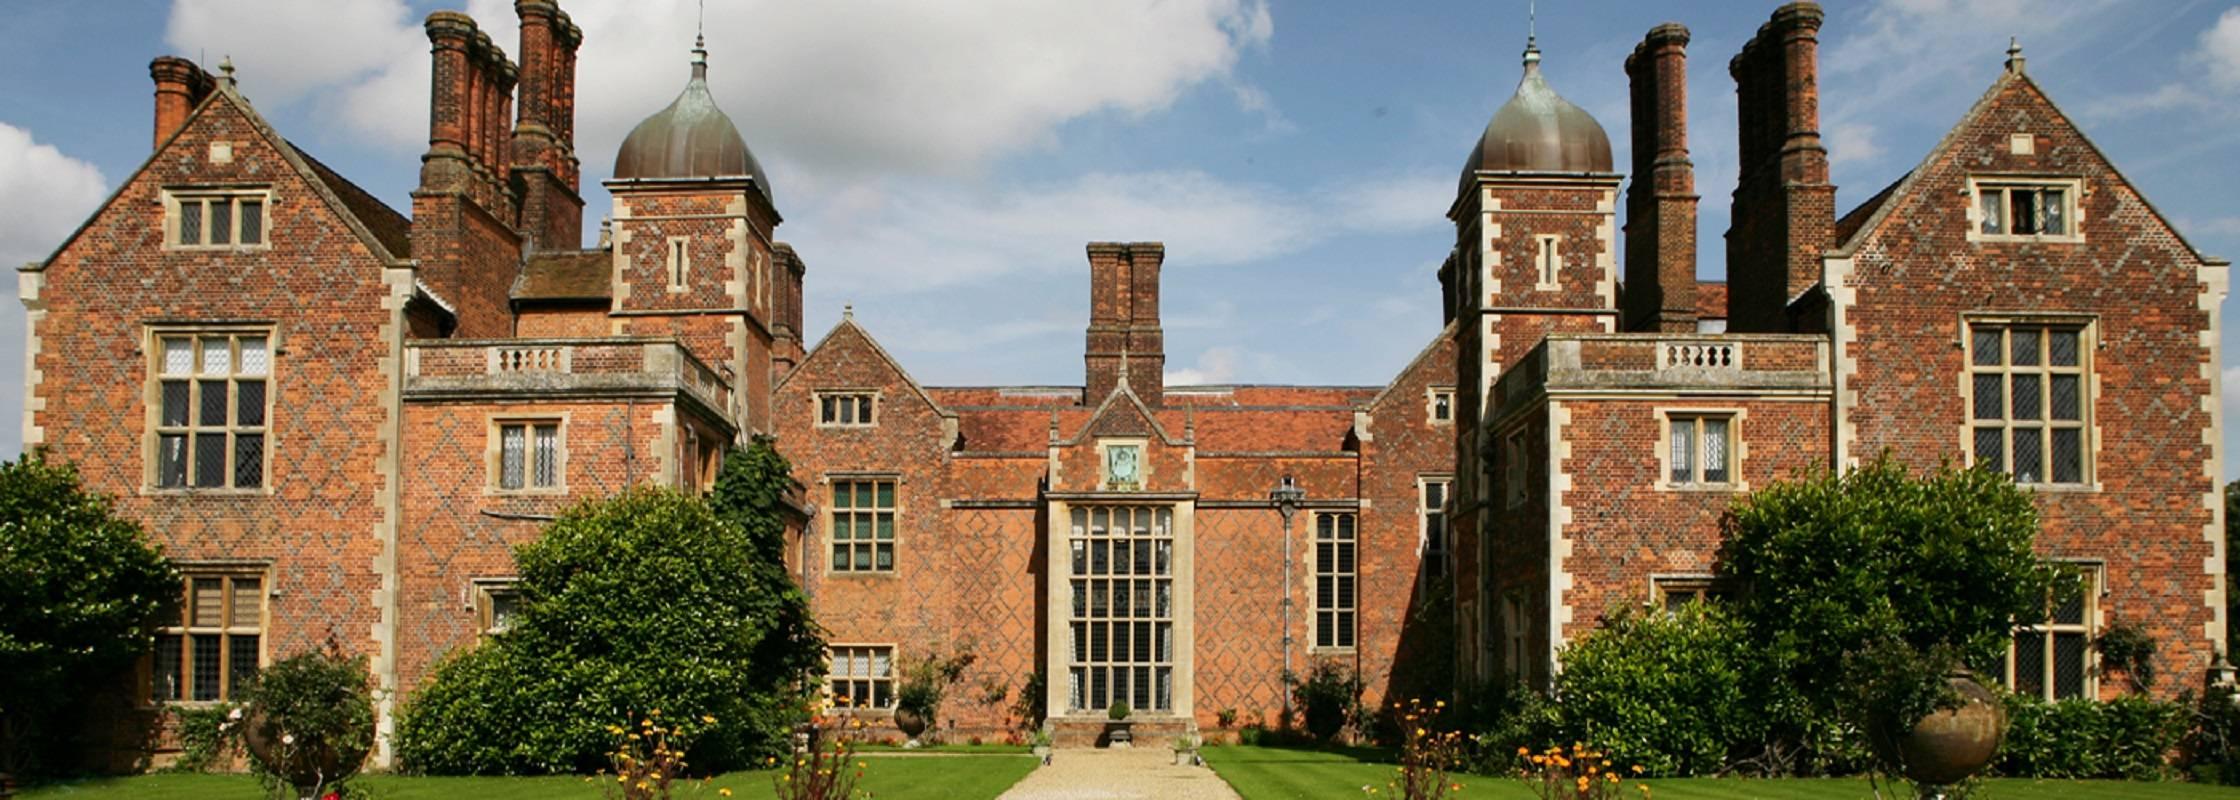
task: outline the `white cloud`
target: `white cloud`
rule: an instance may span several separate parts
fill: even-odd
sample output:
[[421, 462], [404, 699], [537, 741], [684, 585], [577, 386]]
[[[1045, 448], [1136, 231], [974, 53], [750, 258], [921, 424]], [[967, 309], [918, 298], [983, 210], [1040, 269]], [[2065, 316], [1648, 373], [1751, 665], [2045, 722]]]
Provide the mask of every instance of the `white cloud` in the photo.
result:
[[[1123, 2], [1008, 0], [959, 4], [882, 0], [835, 4], [753, 0], [707, 6], [712, 89], [754, 148], [811, 171], [861, 174], [967, 172], [1004, 153], [1048, 143], [1060, 123], [1090, 114], [1153, 114], [1202, 81], [1224, 81], [1243, 105], [1278, 125], [1282, 119], [1257, 91], [1233, 79], [1232, 70], [1244, 50], [1266, 46], [1274, 31], [1266, 0], [1131, 0]], [[337, 131], [400, 149], [425, 141], [428, 45], [401, 0], [175, 0], [169, 40], [189, 52], [233, 53], [246, 94], [269, 103], [290, 103], [313, 92]], [[589, 177], [597, 179], [628, 128], [659, 109], [684, 83], [697, 6], [693, 0], [640, 0], [635, 2], [571, 3], [568, 10], [585, 33], [578, 69], [578, 143]], [[518, 19], [506, 0], [468, 0], [466, 9], [509, 54], [518, 47]], [[772, 181], [783, 192], [790, 176], [781, 172]]]
[[1838, 166], [1853, 162], [1872, 162], [1885, 153], [1884, 149], [1876, 140], [1877, 131], [1873, 125], [1862, 122], [1849, 121], [1825, 126], [1824, 137], [1831, 164]]
[[23, 363], [24, 309], [14, 298], [13, 268], [29, 261], [45, 258], [105, 198], [110, 188], [97, 167], [66, 155], [52, 145], [37, 142], [28, 131], [0, 121], [0, 269], [0, 275], [8, 275], [6, 297], [0, 297], [0, 357], [0, 455], [13, 456], [21, 447], [21, 416]]
[[1059, 182], [976, 188], [947, 182], [879, 181], [809, 199], [785, 232], [788, 239], [804, 244], [803, 257], [828, 285], [858, 286], [863, 295], [903, 292], [992, 280], [1015, 274], [1050, 274], [1078, 269], [1082, 244], [1102, 240], [1154, 240], [1166, 243], [1168, 269], [1231, 265], [1290, 254], [1344, 233], [1413, 230], [1441, 223], [1440, 203], [1425, 200], [1449, 189], [1417, 176], [1364, 179], [1304, 194], [1272, 187], [1226, 182], [1196, 170], [1134, 173], [1094, 173]]
[[106, 196], [110, 188], [98, 169], [86, 162], [70, 157], [52, 145], [36, 142], [29, 131], [0, 122], [0, 267], [12, 268], [30, 260], [45, 258]]
[[2197, 56], [2206, 65], [2211, 77], [2225, 89], [2240, 89], [2240, 7], [2227, 9], [2220, 15], [2215, 25], [2201, 34]]
[[[184, 56], [207, 60], [213, 69], [219, 58], [231, 57], [244, 91], [269, 104], [291, 103], [316, 89], [352, 83], [382, 70], [407, 55], [426, 62], [429, 49], [409, 8], [400, 0], [174, 0], [164, 38]], [[427, 87], [424, 70], [418, 107], [424, 107]]]
[[1181, 369], [1170, 369], [1165, 376], [1165, 386], [1185, 386], [1234, 383], [1243, 359], [1243, 352], [1236, 347], [1214, 346], [1201, 351], [1193, 366]]

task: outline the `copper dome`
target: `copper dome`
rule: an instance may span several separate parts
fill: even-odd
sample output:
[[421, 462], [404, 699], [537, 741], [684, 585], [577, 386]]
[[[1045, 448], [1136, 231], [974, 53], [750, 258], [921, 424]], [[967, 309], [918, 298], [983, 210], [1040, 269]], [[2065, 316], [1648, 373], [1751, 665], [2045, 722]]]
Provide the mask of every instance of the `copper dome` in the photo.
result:
[[1604, 130], [1590, 114], [1557, 94], [1545, 81], [1539, 69], [1540, 54], [1536, 46], [1527, 45], [1523, 76], [1513, 96], [1496, 112], [1470, 156], [1461, 175], [1466, 182], [1479, 171], [1563, 173], [1608, 173], [1614, 170], [1610, 143]]
[[767, 199], [773, 198], [768, 178], [730, 119], [718, 108], [707, 87], [705, 50], [695, 47], [692, 76], [682, 93], [666, 108], [638, 124], [625, 139], [616, 158], [613, 177], [618, 180], [651, 180], [713, 178], [750, 178]]

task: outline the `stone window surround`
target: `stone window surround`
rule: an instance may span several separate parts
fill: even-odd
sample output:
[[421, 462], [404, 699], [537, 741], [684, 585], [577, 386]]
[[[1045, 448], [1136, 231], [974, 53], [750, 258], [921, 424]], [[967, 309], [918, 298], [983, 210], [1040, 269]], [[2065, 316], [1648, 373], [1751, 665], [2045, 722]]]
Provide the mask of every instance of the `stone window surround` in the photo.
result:
[[1673, 595], [1708, 598], [1720, 593], [1719, 579], [1716, 574], [1708, 572], [1676, 572], [1672, 573], [1650, 573], [1648, 580], [1648, 604], [1655, 609], [1670, 609]]
[[[2087, 588], [2083, 596], [2084, 606], [2080, 624], [2053, 624], [2050, 609], [2045, 620], [2035, 620], [2017, 625], [2018, 634], [2024, 628], [2041, 632], [2080, 632], [2084, 633], [2082, 698], [2097, 701], [2099, 697], [2099, 654], [2093, 642], [2105, 627], [2105, 599], [2112, 592], [2107, 580], [2107, 564], [2097, 559], [2049, 559], [2050, 564], [2077, 569], [2083, 572]], [[2010, 637], [2008, 650], [2001, 663], [2003, 685], [2015, 686], [2015, 639]], [[2047, 636], [2047, 644], [2049, 655], [2045, 666], [2049, 673], [2055, 668], [2050, 655], [2054, 637]], [[2055, 688], [2050, 680], [2043, 689], [2049, 699]]]
[[667, 236], [665, 242], [665, 259], [668, 293], [683, 293], [689, 287], [691, 263], [690, 248], [693, 238], [689, 236]]
[[[1360, 643], [1361, 627], [1362, 543], [1364, 539], [1360, 525], [1360, 515], [1356, 510], [1310, 510], [1304, 532], [1306, 576], [1310, 582], [1307, 598], [1311, 614], [1304, 620], [1310, 627], [1308, 652], [1313, 655], [1353, 654]], [[1331, 578], [1350, 577], [1354, 581], [1353, 601], [1350, 605], [1324, 604], [1324, 599], [1316, 583], [1325, 575], [1319, 553], [1321, 522], [1330, 518], [1352, 518], [1352, 539], [1333, 539], [1334, 542], [1349, 542], [1353, 547], [1353, 556], [1347, 569], [1330, 571]], [[1333, 626], [1333, 636], [1350, 636], [1351, 644], [1325, 644], [1321, 639], [1320, 616], [1325, 613], [1349, 615], [1352, 623], [1345, 631]]]
[[[881, 390], [871, 388], [834, 387], [812, 391], [813, 412], [817, 428], [876, 428], [883, 399]], [[839, 422], [837, 414], [830, 420], [825, 415], [827, 399], [853, 399], [860, 403], [858, 422]]]
[[[1434, 541], [1430, 525], [1430, 516], [1435, 513], [1441, 515], [1442, 524], [1451, 517], [1454, 479], [1452, 473], [1422, 473], [1417, 476], [1416, 485], [1418, 540], [1419, 571], [1421, 560], [1431, 554], [1431, 545]], [[1433, 577], [1444, 577], [1452, 572], [1453, 545], [1451, 531], [1438, 539], [1443, 563], [1441, 571], [1436, 575], [1428, 571], [1421, 571], [1419, 583], [1427, 584]], [[1438, 509], [1430, 508], [1427, 503], [1429, 487], [1434, 484], [1443, 486], [1443, 501]]]
[[[2077, 483], [2042, 482], [2021, 484], [2033, 491], [2060, 492], [2099, 492], [2103, 489], [2096, 466], [2102, 436], [2094, 405], [2103, 392], [2096, 362], [2101, 343], [2099, 314], [2071, 312], [2026, 312], [1978, 311], [1959, 314], [1957, 340], [1954, 345], [1959, 352], [1960, 368], [1956, 379], [1957, 397], [1962, 412], [1957, 439], [1962, 462], [1971, 467], [1975, 464], [1973, 401], [1973, 327], [1980, 325], [2001, 327], [2058, 326], [2079, 328], [2079, 368], [2082, 374], [2080, 408], [2082, 419], [2082, 481]], [[2049, 451], [2045, 456], [2049, 465], [2052, 457]]]
[[[280, 450], [281, 439], [274, 417], [279, 391], [283, 358], [287, 353], [279, 327], [267, 320], [201, 323], [150, 323], [144, 328], [142, 348], [147, 379], [143, 388], [144, 430], [148, 432], [143, 441], [141, 495], [160, 495], [273, 494], [272, 455]], [[266, 384], [264, 440], [264, 473], [257, 487], [240, 488], [230, 485], [222, 487], [195, 487], [190, 484], [181, 488], [160, 486], [160, 440], [162, 364], [164, 337], [200, 337], [217, 336], [262, 336], [266, 343], [268, 361], [263, 378]]]
[[[1965, 227], [1966, 241], [1973, 243], [2083, 243], [2084, 199], [2087, 190], [2084, 179], [2077, 176], [2050, 175], [2042, 173], [1975, 173], [1968, 176], [1964, 184]], [[1980, 190], [1998, 187], [2064, 188], [2064, 219], [2067, 224], [2067, 233], [2054, 235], [2034, 234], [1987, 234], [1982, 232], [1983, 213], [1980, 198]]]
[[1553, 291], [1561, 289], [1562, 247], [1563, 236], [1559, 234], [1534, 234], [1535, 245], [1532, 266], [1535, 279], [1535, 291]]
[[[1150, 460], [1150, 443], [1148, 437], [1112, 437], [1096, 439], [1096, 454], [1098, 479], [1097, 488], [1104, 491], [1140, 491], [1151, 485], [1153, 475]], [[1108, 449], [1114, 445], [1135, 447], [1138, 455], [1137, 466], [1138, 478], [1137, 483], [1131, 486], [1114, 484], [1108, 472]]]
[[[1426, 388], [1426, 418], [1432, 425], [1447, 426], [1454, 423], [1456, 392], [1454, 385], [1433, 385]], [[1440, 402], [1444, 398], [1446, 415], [1440, 415]]]
[[1514, 509], [1523, 506], [1531, 496], [1530, 485], [1529, 430], [1521, 426], [1506, 433], [1503, 438], [1502, 486], [1505, 507]]
[[[1173, 647], [1171, 709], [1161, 714], [1137, 709], [1134, 719], [1164, 718], [1191, 719], [1195, 715], [1195, 672], [1195, 523], [1196, 499], [1113, 495], [1110, 500], [1081, 502], [1053, 499], [1048, 504], [1048, 527], [1044, 530], [1046, 559], [1043, 582], [1044, 599], [1056, 609], [1070, 602], [1070, 565], [1059, 559], [1069, 552], [1071, 509], [1078, 505], [1104, 504], [1165, 506], [1171, 509], [1172, 561], [1170, 571], [1173, 584], [1171, 605]], [[1069, 701], [1067, 681], [1055, 678], [1045, 682], [1045, 701], [1050, 720], [1101, 721], [1107, 717], [1103, 710], [1072, 712], [1066, 711]], [[1070, 654], [1061, 647], [1045, 648], [1045, 674], [1061, 677], [1070, 674]], [[1045, 614], [1045, 642], [1067, 642], [1071, 632], [1066, 614]]]
[[[825, 473], [818, 483], [823, 488], [822, 499], [826, 501], [816, 510], [824, 526], [825, 541], [820, 552], [822, 559], [822, 574], [827, 577], [852, 580], [863, 579], [893, 579], [898, 573], [904, 544], [908, 538], [904, 527], [903, 494], [907, 481], [899, 472], [834, 471]], [[894, 553], [892, 562], [887, 569], [876, 569], [876, 553], [874, 549], [873, 567], [860, 570], [834, 568], [832, 546], [837, 540], [833, 538], [835, 509], [831, 507], [832, 487], [836, 483], [884, 482], [892, 484], [893, 504], [885, 510], [892, 518], [893, 538], [889, 541]], [[850, 512], [862, 510], [851, 507]]]
[[[211, 251], [270, 250], [272, 241], [275, 194], [270, 185], [265, 183], [220, 183], [198, 185], [166, 186], [159, 190], [164, 213], [162, 249], [169, 251]], [[181, 205], [183, 200], [204, 200], [223, 197], [236, 201], [249, 198], [262, 200], [260, 241], [249, 244], [239, 244], [240, 213], [231, 214], [231, 241], [223, 244], [211, 244], [206, 241], [195, 244], [180, 244]]]
[[[566, 495], [567, 491], [568, 443], [571, 413], [563, 411], [555, 414], [492, 414], [487, 421], [484, 460], [485, 471], [483, 495], [526, 496]], [[519, 488], [502, 488], [501, 483], [503, 463], [502, 429], [513, 424], [527, 426], [524, 455], [524, 485]], [[543, 424], [556, 425], [555, 444], [554, 485], [547, 487], [535, 486], [529, 475], [533, 470], [534, 427]]]
[[[281, 594], [273, 585], [273, 564], [266, 560], [239, 560], [193, 561], [174, 561], [180, 573], [183, 602], [179, 612], [179, 623], [191, 622], [193, 580], [199, 578], [224, 578], [222, 593], [229, 605], [237, 598], [231, 588], [231, 580], [249, 578], [260, 580], [257, 634], [259, 638], [257, 664], [260, 669], [269, 663], [271, 636], [270, 625], [272, 601]], [[153, 708], [165, 706], [204, 707], [227, 701], [231, 696], [231, 687], [226, 685], [231, 675], [225, 664], [232, 643], [221, 635], [220, 700], [191, 700], [192, 684], [181, 686], [182, 700], [158, 700], [152, 692], [155, 653], [152, 649], [137, 660], [136, 691], [139, 708]], [[156, 629], [158, 637], [216, 630], [182, 624], [162, 626]], [[191, 640], [184, 640], [181, 646], [182, 672], [192, 666]], [[230, 633], [239, 633], [241, 629], [227, 628]]]
[[[1654, 408], [1658, 429], [1658, 437], [1656, 446], [1657, 468], [1654, 486], [1655, 491], [1678, 492], [1744, 493], [1751, 489], [1744, 470], [1748, 454], [1748, 446], [1744, 431], [1748, 410], [1738, 406], [1674, 406]], [[1671, 479], [1672, 425], [1676, 419], [1725, 418], [1728, 422], [1727, 439], [1728, 443], [1727, 458], [1730, 481], [1722, 483], [1674, 483]]]
[[[858, 706], [852, 703], [840, 704], [835, 701], [833, 708], [838, 713], [872, 716], [892, 716], [898, 696], [900, 665], [895, 654], [899, 649], [898, 643], [891, 641], [867, 642], [852, 641], [848, 642], [828, 642], [825, 649], [828, 663], [827, 680], [822, 691], [826, 698], [835, 700], [838, 696], [832, 688], [842, 680], [865, 682], [872, 687], [873, 697], [877, 696], [877, 684], [885, 682], [890, 703], [884, 705]], [[887, 657], [887, 670], [884, 676], [843, 676], [838, 673], [839, 654], [844, 651], [864, 651], [867, 655], [884, 650]]]
[[469, 607], [476, 615], [479, 636], [486, 637], [505, 631], [496, 617], [498, 599], [502, 596], [512, 596], [518, 603], [520, 578], [513, 576], [476, 578], [472, 580]]

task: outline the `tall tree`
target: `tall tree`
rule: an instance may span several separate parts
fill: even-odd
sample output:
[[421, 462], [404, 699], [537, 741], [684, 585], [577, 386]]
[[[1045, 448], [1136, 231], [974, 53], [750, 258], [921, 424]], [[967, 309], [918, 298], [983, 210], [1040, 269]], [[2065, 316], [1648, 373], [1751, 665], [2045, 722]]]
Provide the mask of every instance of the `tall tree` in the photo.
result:
[[116, 675], [150, 647], [154, 629], [177, 610], [181, 597], [180, 576], [136, 522], [115, 516], [108, 497], [86, 492], [74, 467], [46, 461], [42, 453], [34, 452], [0, 466], [0, 772], [36, 771], [40, 757], [60, 741], [54, 713]]

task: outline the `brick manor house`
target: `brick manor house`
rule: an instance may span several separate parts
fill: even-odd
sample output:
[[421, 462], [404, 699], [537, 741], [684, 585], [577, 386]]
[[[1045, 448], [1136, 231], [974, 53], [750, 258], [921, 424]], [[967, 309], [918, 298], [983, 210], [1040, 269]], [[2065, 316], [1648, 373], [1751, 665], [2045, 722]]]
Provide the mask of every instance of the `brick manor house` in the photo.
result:
[[830, 635], [832, 689], [875, 707], [892, 703], [899, 664], [968, 642], [979, 659], [940, 724], [983, 733], [1005, 723], [1004, 705], [975, 699], [1039, 671], [1060, 740], [1083, 741], [1107, 704], [1125, 700], [1155, 729], [1213, 728], [1224, 713], [1272, 723], [1285, 708], [1280, 674], [1332, 659], [1358, 670], [1370, 701], [1497, 681], [1546, 682], [1562, 650], [1614, 606], [1710, 596], [1720, 512], [1741, 493], [1807, 470], [1889, 454], [1920, 468], [1950, 461], [2009, 473], [2038, 499], [2044, 557], [2086, 567], [2017, 636], [2002, 679], [2022, 692], [2105, 698], [2089, 640], [2116, 621], [2143, 624], [2161, 646], [2169, 690], [2201, 681], [2224, 652], [2218, 320], [2228, 264], [2194, 251], [2028, 76], [2018, 50], [1918, 167], [1839, 218], [1818, 125], [1816, 4], [1783, 5], [1727, 66], [1738, 88], [1740, 162], [1723, 284], [1697, 280], [1697, 198], [1686, 135], [1686, 28], [1654, 27], [1622, 66], [1631, 83], [1629, 187], [1599, 122], [1552, 90], [1530, 45], [1517, 89], [1468, 151], [1450, 213], [1457, 241], [1439, 276], [1446, 326], [1383, 386], [1166, 386], [1159, 306], [1165, 248], [1149, 242], [1087, 244], [1090, 298], [1081, 386], [922, 386], [851, 314], [809, 347], [801, 329], [804, 258], [774, 234], [782, 220], [769, 179], [709, 92], [706, 53], [696, 47], [683, 93], [632, 131], [613, 161], [610, 220], [587, 249], [574, 127], [577, 28], [552, 0], [519, 0], [518, 63], [464, 14], [440, 10], [425, 20], [434, 58], [428, 144], [408, 218], [283, 138], [221, 74], [173, 56], [154, 60], [154, 152], [89, 220], [19, 278], [30, 326], [25, 441], [70, 462], [153, 532], [185, 570], [183, 613], [97, 720], [146, 730], [162, 704], [223, 700], [260, 665], [331, 639], [372, 658], [383, 730], [438, 656], [504, 627], [513, 604], [511, 551], [563, 506], [641, 482], [705, 488], [723, 452], [755, 434], [774, 435], [801, 485], [795, 567]]

